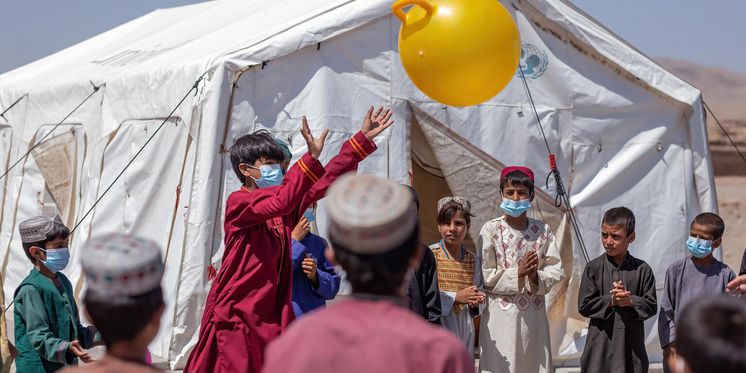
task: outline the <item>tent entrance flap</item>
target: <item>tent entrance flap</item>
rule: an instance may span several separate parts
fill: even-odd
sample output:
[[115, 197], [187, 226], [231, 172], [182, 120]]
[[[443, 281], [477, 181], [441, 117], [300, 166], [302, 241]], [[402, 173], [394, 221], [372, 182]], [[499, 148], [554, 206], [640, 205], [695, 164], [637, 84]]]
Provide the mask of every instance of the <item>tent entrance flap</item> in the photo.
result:
[[[427, 245], [437, 242], [441, 239], [437, 222], [437, 203], [440, 198], [454, 195], [449, 186], [444, 176], [440, 165], [431, 148], [416, 119], [412, 115], [411, 133], [412, 184], [419, 196], [420, 210], [419, 209], [420, 238]], [[476, 249], [475, 242], [468, 233], [463, 246], [472, 251]]]
[[[462, 196], [471, 201], [473, 217], [469, 231], [471, 237], [477, 239], [482, 226], [487, 222], [502, 215], [499, 208], [500, 194], [499, 188], [500, 174], [505, 165], [480, 149], [449, 128], [447, 123], [442, 123], [410, 103], [409, 107], [412, 111], [411, 141], [412, 145], [414, 184], [421, 196], [421, 220], [425, 225], [429, 224], [427, 215], [431, 213], [433, 220], [437, 213], [427, 212], [428, 203], [434, 206], [440, 196], [437, 191]], [[555, 206], [553, 197], [536, 184], [535, 197], [528, 215], [543, 221], [550, 226], [555, 235], [555, 242], [558, 246], [563, 262], [573, 263], [573, 245], [570, 225], [565, 211]], [[565, 339], [566, 332], [576, 331], [568, 326], [568, 319], [575, 316], [571, 300], [577, 299], [575, 294], [568, 292], [568, 285], [572, 277], [572, 266], [566, 265], [565, 270], [566, 279], [555, 286], [546, 297], [554, 354]], [[470, 249], [475, 249], [479, 253], [474, 240], [464, 246]], [[423, 237], [428, 233], [423, 227]], [[446, 186], [437, 185], [445, 181]]]

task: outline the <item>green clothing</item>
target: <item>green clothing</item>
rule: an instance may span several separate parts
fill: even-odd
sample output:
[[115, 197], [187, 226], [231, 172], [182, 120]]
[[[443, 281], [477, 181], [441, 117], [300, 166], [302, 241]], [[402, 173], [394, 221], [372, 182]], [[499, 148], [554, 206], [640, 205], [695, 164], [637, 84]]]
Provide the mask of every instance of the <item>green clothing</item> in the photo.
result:
[[99, 337], [94, 327], [83, 327], [80, 322], [71, 284], [61, 272], [57, 272], [57, 279], [51, 280], [34, 268], [16, 289], [14, 298], [15, 304], [14, 314], [16, 346], [18, 353], [16, 360], [16, 371], [27, 373], [42, 373], [53, 372], [76, 362], [76, 357], [67, 351], [71, 341], [78, 340], [83, 348], [90, 348]]

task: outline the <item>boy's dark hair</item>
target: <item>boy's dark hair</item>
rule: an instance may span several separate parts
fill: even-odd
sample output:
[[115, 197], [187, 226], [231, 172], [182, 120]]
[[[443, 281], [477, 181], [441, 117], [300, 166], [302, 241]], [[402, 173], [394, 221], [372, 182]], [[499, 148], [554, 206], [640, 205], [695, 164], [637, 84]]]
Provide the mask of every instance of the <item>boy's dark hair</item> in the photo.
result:
[[617, 207], [609, 209], [605, 212], [602, 220], [602, 224], [613, 226], [619, 226], [624, 227], [625, 230], [628, 236], [629, 235], [635, 232], [635, 216], [631, 210], [625, 207]]
[[411, 234], [404, 242], [391, 250], [381, 254], [364, 255], [355, 253], [337, 242], [331, 234], [330, 239], [336, 261], [340, 264], [347, 274], [347, 279], [355, 292], [380, 295], [387, 295], [401, 287], [411, 259], [419, 248], [419, 228], [416, 224]]
[[239, 168], [239, 163], [245, 163], [253, 166], [256, 161], [261, 158], [282, 162], [285, 156], [282, 148], [275, 140], [267, 130], [259, 130], [253, 133], [245, 135], [236, 140], [236, 141], [230, 149], [230, 158], [233, 169], [242, 184], [245, 184], [245, 178], [242, 174]]
[[460, 212], [466, 221], [467, 226], [470, 226], [471, 219], [474, 215], [464, 209], [462, 205], [454, 201], [450, 201], [445, 204], [440, 210], [437, 216], [436, 220], [439, 225], [450, 224], [452, 219]]
[[715, 240], [722, 238], [725, 228], [724, 222], [721, 217], [713, 213], [706, 212], [698, 215], [693, 220], [691, 225], [697, 224], [707, 226], [713, 235]]
[[89, 292], [84, 298], [84, 303], [88, 314], [101, 335], [107, 347], [111, 347], [116, 342], [133, 340], [151, 320], [153, 316], [164, 304], [162, 289], [160, 286], [142, 295], [129, 297], [113, 301], [105, 296], [92, 296]]
[[500, 191], [502, 192], [505, 187], [510, 183], [510, 184], [515, 186], [520, 185], [524, 186], [528, 188], [530, 194], [534, 194], [534, 184], [528, 176], [524, 173], [520, 171], [516, 170], [508, 173], [500, 179]]
[[739, 373], [746, 372], [746, 315], [746, 303], [741, 299], [721, 295], [716, 297], [706, 297], [695, 300], [686, 306], [676, 324], [677, 334], [676, 344], [677, 352], [684, 358], [692, 373], [704, 373], [708, 372], [727, 373]]
[[54, 221], [52, 230], [46, 235], [46, 239], [42, 240], [42, 241], [22, 243], [22, 246], [27, 257], [33, 264], [36, 264], [36, 259], [30, 254], [29, 249], [35, 246], [46, 250], [46, 244], [54, 240], [62, 238], [66, 238], [70, 236], [70, 232], [69, 228], [64, 225]]

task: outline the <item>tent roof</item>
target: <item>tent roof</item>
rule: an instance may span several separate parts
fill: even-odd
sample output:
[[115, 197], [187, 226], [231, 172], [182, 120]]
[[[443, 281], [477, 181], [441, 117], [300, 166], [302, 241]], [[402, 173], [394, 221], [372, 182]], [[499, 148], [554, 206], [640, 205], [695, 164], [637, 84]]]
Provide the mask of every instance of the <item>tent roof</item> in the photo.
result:
[[[117, 79], [137, 74], [149, 74], [197, 65], [204, 69], [226, 62], [230, 68], [236, 69], [277, 58], [360, 26], [390, 13], [391, 0], [220, 0], [173, 8], [157, 10], [78, 44], [0, 76], [0, 85], [24, 91], [57, 84], [72, 83], [88, 84], [89, 80]], [[573, 44], [580, 43], [592, 49], [592, 54], [616, 65], [641, 82], [678, 101], [690, 105], [698, 99], [699, 91], [667, 71], [571, 4], [563, 0], [513, 0], [513, 6], [524, 12], [532, 12], [560, 32], [555, 35], [568, 40]]]
[[[23, 89], [76, 82], [88, 84], [88, 80], [99, 80], [125, 77], [134, 74], [155, 74], [162, 70], [175, 70], [196, 64], [205, 69], [238, 53], [244, 63], [255, 64], [280, 55], [265, 55], [263, 59], [252, 58], [259, 48], [284, 46], [284, 55], [300, 48], [302, 41], [327, 29], [335, 35], [368, 22], [389, 7], [384, 1], [352, 0], [220, 0], [173, 8], [157, 10], [68, 48], [0, 76], [0, 86]], [[378, 11], [370, 15], [370, 5], [377, 6]], [[324, 22], [313, 22], [320, 17]]]

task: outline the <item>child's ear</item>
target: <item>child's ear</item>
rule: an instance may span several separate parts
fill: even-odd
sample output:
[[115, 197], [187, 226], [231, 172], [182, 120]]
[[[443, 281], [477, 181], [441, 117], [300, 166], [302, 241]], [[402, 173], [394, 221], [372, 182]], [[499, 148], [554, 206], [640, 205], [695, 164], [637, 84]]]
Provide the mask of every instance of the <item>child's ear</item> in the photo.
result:
[[720, 247], [722, 243], [722, 237], [713, 241], [712, 248], [715, 249]]
[[243, 176], [248, 177], [250, 176], [249, 170], [250, 168], [248, 164], [244, 163], [239, 163], [239, 167], [238, 165], [239, 170]]
[[30, 255], [38, 260], [45, 260], [41, 258], [46, 255], [44, 253], [39, 246], [31, 246], [29, 249], [29, 253]]
[[533, 202], [535, 195], [535, 193], [533, 192], [531, 192], [529, 200], [531, 202]]
[[634, 232], [632, 232], [629, 236], [629, 243], [634, 242], [634, 241], [636, 237], [636, 233]]

